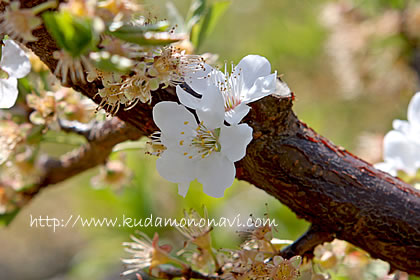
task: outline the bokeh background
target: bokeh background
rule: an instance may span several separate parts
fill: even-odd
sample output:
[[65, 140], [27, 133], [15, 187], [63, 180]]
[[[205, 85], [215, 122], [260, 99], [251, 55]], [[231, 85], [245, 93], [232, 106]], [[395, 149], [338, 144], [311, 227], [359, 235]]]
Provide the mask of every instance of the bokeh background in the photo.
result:
[[[405, 1], [354, 1], [352, 5], [323, 0], [314, 1], [308, 0], [293, 1], [279, 0], [232, 0], [229, 8], [219, 21], [214, 31], [198, 51], [219, 54], [219, 61], [238, 62], [246, 54], [257, 54], [267, 57], [278, 72], [296, 95], [295, 110], [300, 119], [326, 137], [371, 162], [381, 161], [382, 137], [391, 127], [392, 120], [396, 118], [405, 119], [407, 105], [417, 86], [416, 76], [407, 58], [400, 39], [393, 37], [392, 16], [382, 19], [389, 9]], [[286, 207], [262, 191], [244, 182], [237, 182], [225, 192], [225, 198], [215, 199], [204, 194], [199, 184], [193, 183], [185, 199], [178, 195], [176, 186], [162, 179], [155, 170], [155, 158], [145, 154], [143, 149], [124, 150], [125, 161], [132, 173], [131, 180], [119, 189], [111, 186], [92, 187], [91, 178], [98, 174], [99, 169], [91, 170], [56, 186], [46, 189], [25, 208], [7, 228], [0, 229], [0, 280], [20, 280], [53, 279], [57, 280], [118, 279], [123, 269], [119, 259], [126, 256], [120, 244], [129, 240], [129, 235], [135, 231], [131, 228], [58, 228], [55, 233], [51, 228], [29, 227], [30, 217], [47, 216], [66, 219], [71, 215], [89, 217], [120, 217], [124, 215], [136, 218], [146, 218], [151, 215], [172, 218], [181, 218], [183, 209], [195, 208], [200, 211], [203, 204], [207, 207], [210, 217], [234, 217], [238, 214], [245, 217], [251, 214], [261, 218], [266, 211], [279, 225], [275, 234], [277, 238], [294, 240], [307, 229], [308, 223], [299, 219]], [[213, 233], [216, 248], [222, 247], [235, 248], [240, 242], [236, 229], [216, 229]], [[174, 228], [145, 228], [140, 229], [150, 235], [157, 230], [163, 241], [171, 243], [178, 249], [182, 248], [183, 242], [179, 233]], [[147, 6], [157, 18], [166, 18], [166, 0], [145, 1]], [[43, 149], [51, 154], [61, 154], [75, 147], [69, 144], [45, 143]], [[190, 4], [190, 0], [175, 0], [175, 5], [184, 16]], [[385, 43], [375, 37], [372, 43], [368, 34], [381, 34], [380, 27], [384, 28]], [[337, 273], [332, 279], [356, 279]], [[359, 15], [354, 7], [361, 8], [366, 14]], [[112, 158], [119, 159], [122, 153], [115, 153]], [[380, 279], [368, 274], [364, 279]]]

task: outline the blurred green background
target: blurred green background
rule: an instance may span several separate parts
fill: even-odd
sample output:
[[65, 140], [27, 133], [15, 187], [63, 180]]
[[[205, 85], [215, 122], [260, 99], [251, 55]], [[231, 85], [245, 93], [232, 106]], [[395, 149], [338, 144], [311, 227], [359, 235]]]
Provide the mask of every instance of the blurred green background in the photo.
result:
[[[275, 218], [279, 226], [275, 235], [282, 239], [295, 239], [307, 229], [308, 223], [299, 219], [286, 207], [262, 191], [244, 182], [237, 182], [225, 192], [225, 198], [217, 199], [206, 196], [196, 182], [192, 185], [185, 199], [178, 195], [176, 186], [162, 179], [155, 170], [155, 158], [145, 155], [143, 151], [126, 151], [128, 165], [133, 172], [133, 178], [129, 184], [117, 191], [111, 188], [93, 189], [90, 180], [99, 170], [91, 170], [63, 183], [44, 191], [22, 211], [9, 227], [0, 230], [0, 280], [41, 279], [118, 279], [123, 269], [119, 259], [125, 256], [120, 243], [129, 240], [129, 235], [135, 231], [131, 228], [60, 228], [54, 233], [51, 228], [29, 228], [30, 214], [34, 217], [41, 215], [66, 219], [71, 215], [89, 217], [120, 217], [124, 215], [136, 218], [145, 218], [151, 215], [172, 218], [181, 218], [183, 209], [194, 208], [200, 211], [203, 204], [207, 207], [210, 217], [235, 217], [238, 213], [243, 217], [253, 214], [261, 218], [268, 208], [269, 218]], [[219, 54], [220, 61], [237, 62], [246, 54], [257, 54], [267, 57], [278, 72], [296, 95], [295, 110], [300, 119], [335, 143], [364, 156], [360, 141], [362, 135], [382, 135], [391, 128], [391, 121], [396, 118], [405, 118], [407, 104], [413, 92], [400, 92], [393, 96], [383, 96], [379, 93], [363, 92], [351, 99], [345, 97], [333, 73], [325, 49], [328, 32], [320, 23], [321, 10], [326, 1], [301, 0], [297, 1], [275, 0], [234, 0], [213, 31], [199, 51]], [[236, 229], [216, 228], [213, 233], [216, 248], [222, 247], [235, 248], [240, 242]], [[146, 228], [142, 230], [151, 236], [155, 230], [160, 233], [162, 240], [173, 244], [176, 249], [182, 248], [183, 243], [180, 234], [172, 228]], [[166, 0], [147, 1], [146, 7], [159, 18], [166, 17], [165, 4]], [[74, 147], [62, 145], [45, 145], [44, 149], [61, 153]], [[188, 0], [178, 0], [173, 2], [184, 15], [190, 4]], [[376, 148], [380, 151], [380, 140]]]

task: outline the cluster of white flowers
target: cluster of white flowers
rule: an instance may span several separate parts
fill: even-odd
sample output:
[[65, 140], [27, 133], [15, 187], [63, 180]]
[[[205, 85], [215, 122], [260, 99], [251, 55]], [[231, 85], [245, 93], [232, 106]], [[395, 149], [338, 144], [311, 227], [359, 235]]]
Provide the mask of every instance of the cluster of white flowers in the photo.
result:
[[[256, 55], [247, 55], [236, 67], [232, 64], [232, 71], [230, 75], [227, 71], [223, 73], [205, 64], [202, 69], [188, 73], [184, 78], [185, 82], [184, 88], [178, 84], [176, 91], [181, 104], [174, 102], [160, 102], [153, 108], [153, 118], [160, 131], [155, 137], [154, 143], [164, 147], [157, 161], [157, 169], [161, 176], [172, 182], [178, 183], [179, 194], [185, 197], [191, 181], [195, 179], [202, 184], [205, 193], [214, 197], [222, 197], [226, 188], [230, 187], [234, 180], [236, 172], [234, 163], [245, 157], [247, 145], [252, 141], [252, 128], [246, 124], [240, 122], [251, 109], [246, 104], [255, 101], [276, 91], [276, 73], [271, 74], [271, 66], [266, 58]], [[195, 110], [196, 115], [192, 113], [191, 109]]]
[[[153, 118], [160, 131], [154, 134], [153, 142], [158, 149], [157, 169], [162, 177], [179, 185], [179, 194], [185, 197], [191, 181], [196, 180], [203, 184], [204, 193], [214, 197], [222, 197], [226, 188], [231, 187], [236, 174], [235, 163], [245, 157], [247, 145], [252, 141], [252, 128], [244, 123], [240, 123], [250, 110], [248, 103], [255, 101], [275, 92], [277, 84], [276, 73], [271, 73], [271, 66], [266, 58], [256, 55], [248, 55], [241, 60], [237, 66], [232, 65], [231, 74], [225, 69], [224, 73], [200, 61], [195, 60], [191, 62], [194, 67], [182, 64], [181, 81], [175, 82], [177, 95], [181, 104], [174, 102], [164, 101], [157, 104], [153, 109]], [[11, 40], [6, 40], [5, 45], [2, 49], [2, 58], [0, 64], [0, 108], [10, 108], [15, 104], [18, 92], [17, 85], [17, 79], [23, 77], [29, 73], [31, 67], [28, 57], [18, 44]], [[200, 67], [195, 66], [200, 62]]]
[[17, 79], [22, 78], [27, 75], [30, 71], [31, 67], [29, 59], [25, 52], [18, 46], [18, 44], [11, 40], [6, 40], [2, 49], [0, 65], [0, 108], [11, 108], [15, 104], [18, 94]]
[[420, 91], [414, 95], [409, 104], [407, 116], [408, 121], [398, 120], [393, 120], [393, 129], [387, 133], [384, 139], [384, 162], [376, 164], [375, 167], [389, 173], [394, 176], [396, 176], [399, 170], [403, 171], [410, 176], [414, 176], [420, 167]]

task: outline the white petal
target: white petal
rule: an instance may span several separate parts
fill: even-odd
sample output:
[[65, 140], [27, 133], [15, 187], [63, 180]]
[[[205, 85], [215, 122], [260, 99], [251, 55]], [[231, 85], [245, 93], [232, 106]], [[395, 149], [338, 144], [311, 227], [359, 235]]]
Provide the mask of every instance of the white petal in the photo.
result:
[[404, 120], [399, 120], [397, 119], [393, 121], [392, 124], [393, 129], [397, 130], [405, 134], [408, 134], [410, 130], [410, 126], [409, 122]]
[[[292, 93], [290, 89], [286, 83], [277, 79], [276, 82], [276, 90], [274, 94], [277, 96], [282, 97], [291, 97]], [[275, 73], [275, 74], [277, 78], [277, 70]]]
[[153, 109], [153, 119], [155, 123], [166, 137], [171, 138], [177, 138], [181, 136], [181, 132], [189, 133], [197, 127], [197, 123], [193, 114], [190, 112], [183, 106], [174, 102], [166, 101], [162, 101], [155, 105]]
[[176, 88], [176, 90], [177, 96], [181, 104], [192, 109], [199, 109], [202, 103], [202, 99], [195, 97], [183, 89], [178, 85]]
[[17, 83], [17, 79], [12, 77], [11, 77], [7, 79], [0, 79], [0, 108], [7, 109], [13, 107], [17, 99], [18, 94]]
[[417, 92], [411, 100], [408, 107], [408, 114], [407, 112], [408, 117], [408, 121], [409, 121], [411, 125], [415, 126], [418, 128], [420, 128], [420, 92]]
[[252, 138], [252, 129], [249, 125], [245, 124], [239, 124], [241, 125], [223, 126], [221, 129], [219, 141], [221, 146], [221, 153], [225, 155], [227, 158], [233, 162], [235, 162], [241, 159], [245, 156], [246, 152], [247, 145], [251, 142]]
[[192, 71], [187, 74], [184, 78], [186, 83], [196, 92], [201, 94], [206, 91], [209, 85], [209, 78], [208, 76], [213, 69], [210, 65], [204, 64], [204, 68], [196, 71]]
[[190, 183], [190, 181], [186, 182], [180, 183], [178, 185], [178, 194], [184, 197], [185, 197], [188, 191]]
[[204, 96], [203, 94], [201, 107], [196, 111], [199, 118], [204, 124], [208, 129], [212, 129], [219, 128], [223, 125], [225, 115], [224, 104], [224, 100], [222, 95], [217, 87], [212, 84], [208, 89]]
[[220, 152], [215, 152], [206, 158], [197, 162], [197, 179], [203, 186], [203, 191], [208, 195], [217, 198], [223, 197], [225, 189], [226, 189], [232, 185], [236, 174], [236, 170], [234, 165], [232, 161], [231, 161]]
[[1, 68], [8, 73], [10, 77], [21, 78], [25, 76], [29, 73], [31, 69], [31, 65], [28, 57], [24, 51], [18, 46], [18, 44], [11, 40], [5, 40], [5, 46], [3, 47], [2, 56], [0, 64]]
[[276, 89], [277, 78], [276, 75], [278, 74], [274, 73], [264, 77], [259, 77], [255, 82], [251, 89], [247, 92], [244, 92], [244, 95], [240, 99], [247, 103], [252, 102], [253, 102], [271, 94], [275, 93]]
[[251, 108], [247, 105], [245, 103], [241, 103], [233, 109], [230, 110], [225, 112], [225, 120], [230, 124], [238, 124], [248, 113]]
[[255, 82], [257, 78], [269, 75], [271, 71], [271, 66], [269, 61], [264, 57], [257, 55], [248, 55], [243, 58], [238, 64], [232, 74], [234, 76], [238, 75], [239, 73], [244, 76], [242, 76], [245, 88], [246, 89], [251, 89]]
[[380, 170], [388, 173], [392, 175], [392, 176], [396, 176], [397, 175], [397, 171], [393, 163], [391, 162], [382, 162], [374, 165], [374, 167]]
[[410, 175], [414, 175], [416, 171], [420, 164], [420, 145], [419, 145], [412, 141], [404, 134], [396, 130], [392, 130], [385, 135], [384, 142], [384, 158], [386, 162], [390, 162], [394, 164], [395, 168], [399, 170], [403, 170]]
[[176, 183], [182, 183], [189, 182], [195, 179], [194, 173], [195, 173], [193, 161], [182, 155], [167, 148], [162, 154], [156, 161], [156, 168], [159, 174], [164, 178], [169, 181]]

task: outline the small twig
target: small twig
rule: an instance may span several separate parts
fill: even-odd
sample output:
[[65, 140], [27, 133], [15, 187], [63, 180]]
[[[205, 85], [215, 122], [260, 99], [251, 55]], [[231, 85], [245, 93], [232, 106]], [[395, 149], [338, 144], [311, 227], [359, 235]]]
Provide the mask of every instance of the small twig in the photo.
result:
[[50, 185], [56, 184], [101, 164], [105, 163], [111, 153], [114, 146], [127, 140], [136, 140], [144, 135], [140, 131], [128, 124], [123, 122], [116, 118], [111, 119], [111, 120], [90, 125], [90, 129], [84, 129], [74, 130], [72, 125], [68, 131], [80, 131], [80, 134], [86, 135], [89, 142], [79, 148], [72, 151], [58, 158], [45, 157], [41, 160], [40, 167], [43, 172], [37, 183], [23, 193], [29, 199], [36, 195], [41, 189]]
[[307, 232], [306, 232], [298, 239], [295, 242], [281, 250], [280, 254], [284, 257], [288, 259], [294, 256], [298, 255], [305, 256], [311, 258], [313, 257], [313, 251], [315, 247], [324, 243], [324, 242], [328, 242], [332, 241], [335, 237], [334, 233], [324, 231], [315, 225], [311, 225]]
[[215, 279], [222, 279], [218, 276], [214, 275], [208, 275], [202, 274], [202, 273], [191, 269], [185, 270], [171, 266], [160, 267], [158, 274], [158, 278], [163, 279], [170, 279], [182, 277], [185, 279], [202, 279], [206, 280]]
[[58, 123], [60, 127], [63, 131], [68, 132], [75, 133], [85, 137], [88, 141], [93, 137], [92, 132], [94, 131], [94, 127], [99, 126], [97, 125], [101, 123], [97, 121], [94, 121], [86, 124], [75, 121], [70, 121], [63, 119], [58, 119]]

